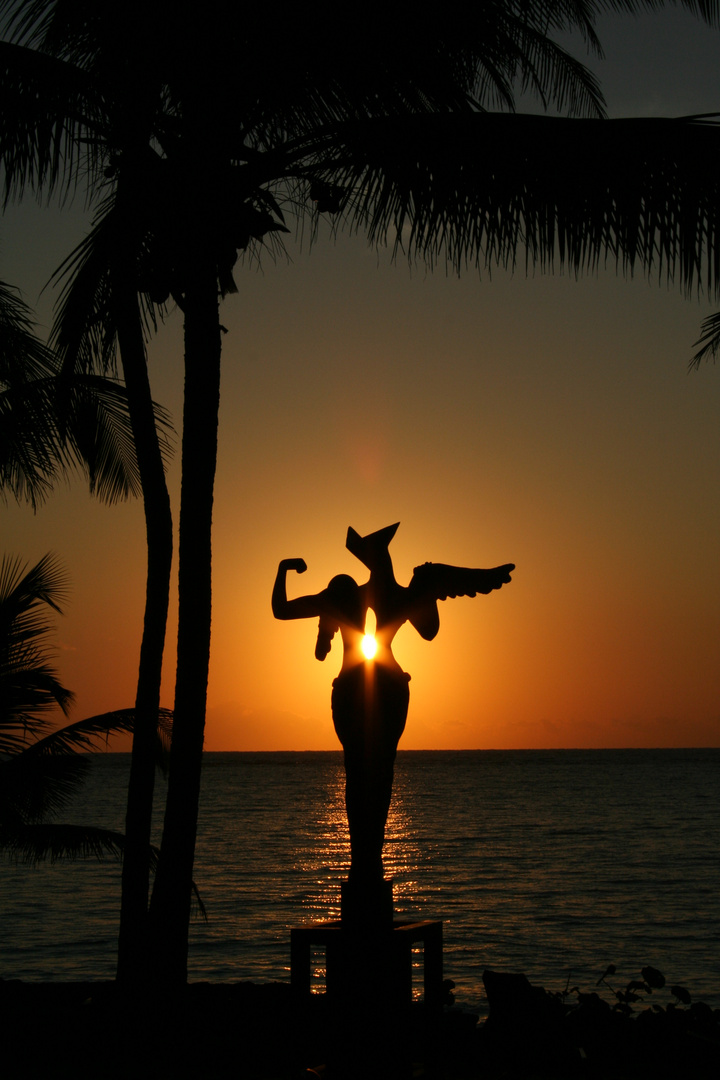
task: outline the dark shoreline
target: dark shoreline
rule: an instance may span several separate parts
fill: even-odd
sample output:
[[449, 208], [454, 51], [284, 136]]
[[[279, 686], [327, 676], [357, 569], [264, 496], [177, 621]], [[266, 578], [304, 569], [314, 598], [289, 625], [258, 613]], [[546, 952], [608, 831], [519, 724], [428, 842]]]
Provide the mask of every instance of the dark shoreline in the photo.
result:
[[[34, 1080], [51, 1076], [60, 1080], [153, 1080], [174, 1076], [213, 1080], [242, 1077], [252, 1080], [297, 1080], [338, 1054], [338, 1016], [332, 1014], [324, 994], [298, 1002], [287, 983], [192, 983], [173, 994], [123, 995], [114, 982], [36, 983], [0, 979], [0, 1007], [5, 1037], [2, 1074], [8, 1080]], [[341, 1026], [358, 1040], [356, 1052], [373, 1064], [368, 1075], [401, 1079], [404, 1075], [445, 1080], [530, 1080], [531, 1076], [555, 1080], [624, 1080], [644, 1073], [660, 1080], [692, 1075], [693, 1080], [714, 1080], [720, 1073], [720, 1012], [701, 1005], [621, 1014], [591, 994], [572, 1006], [513, 974], [510, 993], [491, 994], [489, 1019], [478, 1025], [477, 1016], [452, 1008], [432, 1017], [416, 1004], [402, 1018], [398, 1015], [379, 1021], [400, 1034], [402, 1066], [384, 1067], [388, 1052], [374, 1043], [372, 1013], [354, 1026], [343, 1016]], [[327, 1073], [327, 1078], [367, 1074], [341, 1068]]]

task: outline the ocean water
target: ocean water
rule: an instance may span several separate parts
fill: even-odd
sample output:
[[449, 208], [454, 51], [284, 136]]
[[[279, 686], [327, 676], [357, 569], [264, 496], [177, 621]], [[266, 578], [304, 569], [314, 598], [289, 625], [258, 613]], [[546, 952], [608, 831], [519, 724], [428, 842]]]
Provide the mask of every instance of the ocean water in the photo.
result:
[[[386, 873], [393, 878], [396, 916], [443, 919], [445, 973], [455, 981], [458, 1003], [483, 1011], [482, 970], [525, 971], [531, 982], [560, 990], [570, 981], [589, 991], [610, 962], [618, 967], [617, 984], [637, 976], [641, 967], [650, 963], [697, 998], [720, 1007], [720, 873], [718, 812], [720, 750], [626, 750], [618, 751], [517, 751], [399, 752], [385, 854]], [[340, 882], [347, 872], [348, 842], [344, 811], [344, 778], [340, 753], [206, 754], [195, 875], [210, 921], [193, 920], [189, 964], [191, 980], [289, 980], [289, 933], [291, 926], [339, 915]], [[0, 865], [0, 977], [33, 980], [112, 979], [120, 894], [120, 867], [113, 861], [64, 863], [33, 868]], [[89, 779], [67, 819], [122, 829], [129, 756], [93, 755]], [[159, 784], [155, 832], [160, 837], [163, 785]]]

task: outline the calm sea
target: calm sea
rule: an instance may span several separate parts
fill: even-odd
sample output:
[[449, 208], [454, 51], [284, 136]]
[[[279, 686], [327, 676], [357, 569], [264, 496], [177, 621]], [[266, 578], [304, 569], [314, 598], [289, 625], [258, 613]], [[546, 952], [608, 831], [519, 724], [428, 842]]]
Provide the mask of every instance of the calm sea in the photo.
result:
[[[525, 972], [532, 982], [561, 990], [572, 970], [572, 983], [590, 990], [610, 962], [618, 966], [618, 984], [648, 963], [716, 1007], [720, 1005], [720, 873], [718, 813], [720, 750], [400, 752], [389, 824], [385, 867], [395, 883], [395, 905], [398, 916], [444, 919], [446, 976], [455, 980], [458, 1003], [482, 1010], [484, 968]], [[339, 886], [348, 862], [341, 755], [329, 753], [206, 754], [195, 878], [210, 916], [207, 923], [195, 919], [191, 929], [190, 976], [192, 980], [288, 980], [290, 927], [339, 915]], [[121, 877], [117, 863], [79, 863], [31, 868], [0, 866], [0, 977], [33, 980], [112, 979]], [[122, 829], [129, 758], [125, 755], [94, 755], [89, 779], [67, 820]], [[159, 797], [156, 830], [159, 838], [161, 815]]]

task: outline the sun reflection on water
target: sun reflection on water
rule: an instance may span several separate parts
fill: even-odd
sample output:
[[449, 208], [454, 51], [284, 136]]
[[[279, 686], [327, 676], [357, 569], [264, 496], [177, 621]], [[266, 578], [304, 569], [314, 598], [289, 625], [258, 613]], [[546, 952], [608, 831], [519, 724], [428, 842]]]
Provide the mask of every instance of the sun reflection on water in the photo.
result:
[[[350, 861], [349, 833], [345, 805], [345, 770], [339, 769], [325, 790], [325, 803], [318, 809], [313, 847], [308, 846], [296, 852], [293, 871], [305, 878], [305, 888], [301, 900], [302, 922], [340, 919], [340, 883], [347, 878]], [[413, 836], [413, 821], [409, 799], [405, 797], [405, 785], [402, 779], [396, 779], [386, 830], [383, 858], [386, 879], [393, 879], [393, 905], [395, 918], [414, 917], [418, 906], [418, 870], [422, 856], [420, 846]], [[325, 992], [326, 958], [325, 948], [319, 945], [311, 948], [310, 965], [310, 985], [312, 994]], [[412, 950], [412, 994], [417, 1000], [423, 996], [423, 956], [421, 947]]]
[[325, 802], [317, 808], [316, 827], [313, 846], [304, 847], [297, 852], [294, 869], [307, 878], [307, 888], [302, 900], [303, 914], [309, 919], [336, 919], [340, 917], [340, 881], [347, 876], [349, 865], [349, 835], [345, 810], [344, 781], [344, 772], [339, 768], [325, 788]]
[[[348, 875], [350, 859], [349, 836], [345, 806], [345, 780], [343, 771], [339, 770], [325, 791], [326, 800], [322, 808], [318, 808], [314, 846], [297, 851], [293, 869], [307, 878], [308, 886], [302, 901], [303, 914], [309, 919], [335, 919], [340, 917], [340, 884]], [[422, 855], [419, 845], [413, 835], [413, 820], [408, 800], [404, 796], [404, 784], [401, 780], [396, 782], [387, 822], [383, 857], [386, 879], [393, 879], [395, 912], [399, 915], [408, 914], [413, 906], [417, 906], [417, 877]]]
[[400, 778], [396, 778], [386, 828], [384, 854], [385, 877], [394, 881], [393, 895], [396, 914], [401, 916], [408, 913], [417, 902], [417, 879], [422, 853], [416, 838], [411, 806], [406, 796], [405, 785]]

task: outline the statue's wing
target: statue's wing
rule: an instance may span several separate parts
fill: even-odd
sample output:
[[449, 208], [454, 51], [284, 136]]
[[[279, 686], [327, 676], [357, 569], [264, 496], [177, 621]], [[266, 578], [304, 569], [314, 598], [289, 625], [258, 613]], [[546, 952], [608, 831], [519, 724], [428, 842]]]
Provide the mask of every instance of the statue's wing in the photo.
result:
[[515, 564], [507, 564], [489, 569], [479, 569], [460, 567], [437, 563], [427, 563], [415, 568], [409, 587], [413, 599], [417, 602], [444, 600], [461, 596], [475, 597], [478, 593], [487, 594], [511, 581], [511, 573], [515, 568]]
[[461, 596], [475, 597], [478, 593], [486, 594], [510, 582], [514, 564], [507, 564], [490, 569], [478, 569], [459, 567], [436, 563], [427, 563], [415, 568], [407, 592], [407, 618], [424, 639], [433, 640], [439, 629], [438, 601]]

